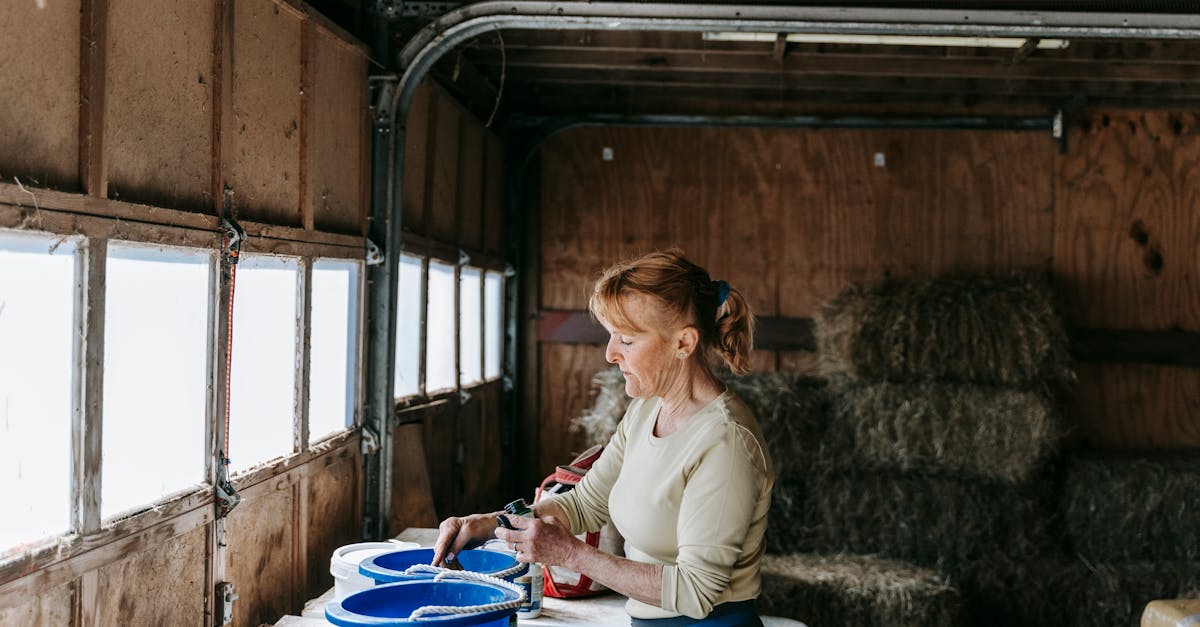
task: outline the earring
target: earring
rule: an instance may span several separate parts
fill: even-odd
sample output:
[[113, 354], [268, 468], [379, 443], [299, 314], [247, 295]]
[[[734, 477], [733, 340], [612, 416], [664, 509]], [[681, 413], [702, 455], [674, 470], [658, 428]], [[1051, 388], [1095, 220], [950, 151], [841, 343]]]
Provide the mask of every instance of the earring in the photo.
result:
[[681, 351], [682, 352], [677, 353], [677, 357], [680, 359], [685, 359], [689, 355], [685, 352]]

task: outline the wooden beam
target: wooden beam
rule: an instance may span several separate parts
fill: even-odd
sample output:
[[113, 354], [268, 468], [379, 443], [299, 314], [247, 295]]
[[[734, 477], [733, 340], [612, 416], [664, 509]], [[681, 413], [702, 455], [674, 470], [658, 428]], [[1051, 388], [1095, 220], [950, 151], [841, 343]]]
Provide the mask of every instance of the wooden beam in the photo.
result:
[[81, 66], [80, 70], [79, 151], [79, 170], [83, 191], [92, 197], [107, 198], [107, 166], [104, 149], [104, 123], [108, 0], [81, 0], [80, 53]]
[[310, 100], [312, 96], [313, 84], [310, 67], [315, 34], [313, 25], [307, 18], [300, 21], [300, 88], [299, 111], [299, 139], [298, 143], [299, 163], [298, 179], [299, 195], [299, 214], [301, 218], [301, 227], [308, 231], [314, 230], [315, 212], [314, 204], [309, 197], [309, 155], [308, 146], [311, 122], [310, 117]]
[[[1091, 362], [1139, 363], [1200, 368], [1200, 332], [1178, 331], [1152, 331], [1121, 329], [1073, 329], [1069, 331], [1072, 354], [1076, 360]], [[608, 333], [585, 311], [542, 310], [538, 312], [538, 341], [545, 343], [590, 344], [600, 345], [608, 341]], [[813, 352], [817, 351], [812, 320], [808, 318], [762, 317], [758, 321], [755, 348], [760, 350]]]
[[72, 468], [72, 530], [82, 535], [91, 534], [100, 531], [100, 503], [101, 489], [103, 382], [107, 238], [88, 238], [86, 248], [77, 251], [76, 353], [74, 418], [72, 432], [73, 463]]

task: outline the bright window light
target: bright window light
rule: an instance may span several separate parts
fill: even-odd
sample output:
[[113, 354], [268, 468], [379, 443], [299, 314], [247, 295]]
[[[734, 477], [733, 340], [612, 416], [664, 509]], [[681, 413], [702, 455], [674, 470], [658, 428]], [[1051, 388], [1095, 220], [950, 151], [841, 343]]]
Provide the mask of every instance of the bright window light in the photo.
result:
[[298, 265], [297, 259], [266, 255], [243, 255], [237, 267], [234, 306], [229, 439], [230, 472], [241, 471], [289, 454], [294, 450], [295, 402], [297, 353]]
[[460, 385], [467, 385], [482, 381], [482, 336], [481, 269], [463, 266], [460, 273], [460, 348], [459, 352], [460, 374]]
[[434, 261], [429, 263], [426, 351], [426, 390], [432, 392], [455, 388], [456, 377], [455, 352], [455, 266]]
[[401, 254], [397, 306], [397, 330], [394, 384], [394, 396], [398, 398], [417, 394], [420, 390], [419, 385], [421, 316], [422, 306], [423, 264], [421, 258]]
[[503, 346], [503, 279], [501, 274], [496, 272], [487, 272], [484, 281], [484, 336], [485, 340], [484, 353], [484, 376], [486, 380], [492, 380], [498, 378], [501, 374], [501, 354]]
[[309, 442], [315, 442], [331, 434], [353, 426], [355, 390], [357, 313], [358, 263], [352, 261], [330, 260], [318, 260], [313, 263], [312, 276], [310, 332], [309, 413]]
[[5, 496], [4, 515], [0, 516], [0, 555], [15, 546], [70, 530], [71, 434], [75, 291], [75, 242], [23, 232], [0, 231], [0, 434], [0, 493]]
[[144, 507], [166, 496], [204, 481], [206, 395], [208, 390], [208, 353], [210, 252], [130, 243], [110, 242], [107, 255], [104, 351], [101, 516], [106, 519], [135, 508]]

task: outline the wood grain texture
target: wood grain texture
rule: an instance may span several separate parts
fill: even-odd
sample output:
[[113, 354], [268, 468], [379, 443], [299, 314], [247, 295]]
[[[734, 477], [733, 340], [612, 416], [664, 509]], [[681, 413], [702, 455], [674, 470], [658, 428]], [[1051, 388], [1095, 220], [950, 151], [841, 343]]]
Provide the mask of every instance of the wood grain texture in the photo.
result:
[[5, 95], [4, 104], [0, 109], [0, 177], [10, 183], [15, 175], [25, 184], [72, 190], [79, 189], [80, 37], [80, 0], [48, 3], [41, 9], [36, 2], [0, 2], [0, 87]]
[[208, 538], [206, 529], [201, 527], [166, 542], [149, 546], [120, 561], [99, 569], [96, 593], [95, 625], [204, 625], [205, 581], [205, 557]]
[[394, 436], [393, 473], [390, 527], [393, 533], [411, 527], [436, 527], [439, 522], [434, 504], [430, 479], [430, 472], [425, 453], [425, 425], [419, 421], [398, 426], [393, 430]]
[[70, 583], [50, 589], [38, 590], [25, 599], [9, 605], [0, 606], [0, 625], [28, 627], [60, 627], [72, 624], [73, 604], [76, 584]]
[[1059, 291], [1063, 296], [1068, 320], [1076, 326], [1152, 330], [1200, 330], [1200, 255], [1196, 255], [1200, 234], [1200, 182], [1195, 175], [1200, 166], [1200, 115], [1193, 113], [1153, 112], [1101, 112], [1085, 115], [1073, 131], [1068, 152], [1057, 159], [1054, 268]]
[[586, 345], [545, 344], [540, 347], [540, 438], [539, 457], [536, 462], [538, 480], [553, 471], [556, 465], [570, 462], [574, 455], [588, 447], [583, 434], [571, 431], [570, 424], [595, 400], [590, 380], [598, 370], [606, 367], [603, 347]]
[[234, 605], [234, 626], [239, 627], [272, 623], [293, 609], [291, 595], [304, 584], [294, 580], [293, 563], [293, 509], [295, 505], [291, 482], [286, 477], [251, 487], [242, 491], [243, 501], [227, 518], [228, 565], [227, 574], [240, 597]]
[[432, 406], [423, 417], [423, 431], [426, 462], [436, 518], [439, 521], [449, 516], [474, 513], [456, 510], [456, 506], [461, 488], [462, 479], [457, 461], [458, 451], [458, 407], [457, 398], [451, 396], [449, 402]]
[[197, 211], [211, 210], [212, 93], [213, 34], [215, 2], [147, 3], [130, 0], [109, 0], [106, 112], [104, 146], [108, 172], [108, 197]]
[[506, 221], [504, 209], [506, 168], [503, 142], [490, 133], [484, 133], [484, 148], [483, 215], [483, 251], [491, 255], [503, 257], [507, 254]]
[[309, 84], [308, 103], [309, 129], [307, 151], [308, 169], [307, 202], [313, 213], [315, 227], [320, 230], [352, 234], [363, 232], [359, 217], [362, 181], [360, 155], [367, 138], [363, 136], [363, 117], [368, 114], [362, 107], [362, 96], [367, 90], [366, 58], [358, 49], [349, 47], [321, 29], [314, 29], [309, 58]]
[[233, 140], [230, 149], [225, 155], [229, 163], [226, 182], [234, 191], [234, 204], [240, 217], [273, 224], [301, 227], [299, 188], [300, 157], [301, 21], [292, 11], [283, 10], [271, 0], [239, 0], [234, 7], [234, 29], [232, 83], [232, 128], [222, 128], [222, 142]]
[[464, 115], [461, 131], [458, 173], [457, 214], [458, 225], [457, 232], [458, 243], [464, 248], [472, 250], [483, 250], [483, 212], [484, 140], [485, 130], [471, 118]]
[[354, 442], [318, 458], [308, 465], [308, 511], [304, 523], [307, 527], [306, 549], [307, 553], [306, 598], [315, 597], [334, 584], [329, 569], [331, 555], [336, 548], [360, 540], [362, 533], [358, 505], [360, 490], [361, 460], [358, 443]]
[[402, 211], [402, 223], [405, 229], [420, 233], [428, 232], [425, 221], [430, 168], [433, 145], [430, 140], [435, 110], [433, 106], [434, 90], [428, 82], [421, 82], [415, 91], [405, 124], [405, 158], [403, 166], [404, 172], [402, 187], [403, 206]]
[[523, 494], [510, 496], [501, 493], [503, 448], [501, 433], [501, 388], [499, 382], [493, 382], [470, 389], [472, 397], [461, 413], [464, 448], [463, 493], [459, 509], [463, 511], [481, 512], [494, 511], [513, 498], [523, 496], [528, 499], [532, 497], [532, 486]]
[[1071, 445], [1108, 450], [1169, 449], [1200, 449], [1200, 370], [1151, 365], [1078, 363], [1077, 368], [1079, 382], [1067, 412], [1072, 430], [1070, 441]]
[[430, 132], [434, 147], [430, 162], [427, 166], [430, 170], [429, 177], [426, 220], [427, 232], [423, 234], [447, 243], [457, 242], [457, 210], [458, 205], [460, 136], [464, 116], [447, 94], [437, 89], [431, 105], [437, 109], [433, 120], [434, 125]]

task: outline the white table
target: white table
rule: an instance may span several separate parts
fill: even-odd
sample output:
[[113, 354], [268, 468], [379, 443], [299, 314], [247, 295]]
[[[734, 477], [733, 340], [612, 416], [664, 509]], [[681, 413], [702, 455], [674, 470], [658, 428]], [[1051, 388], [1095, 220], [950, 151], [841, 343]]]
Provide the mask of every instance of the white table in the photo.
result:
[[[579, 599], [561, 599], [544, 597], [542, 614], [537, 618], [519, 621], [530, 627], [576, 627], [587, 626], [606, 627], [629, 626], [630, 620], [624, 609], [626, 598], [615, 593], [609, 593], [601, 596]], [[325, 619], [324, 607], [334, 596], [334, 591], [332, 587], [323, 594], [307, 602], [300, 616], [285, 616], [275, 623], [275, 627], [328, 627], [332, 624]], [[397, 540], [417, 543], [423, 547], [432, 547], [437, 537], [437, 530], [428, 528], [409, 528], [397, 536]]]

